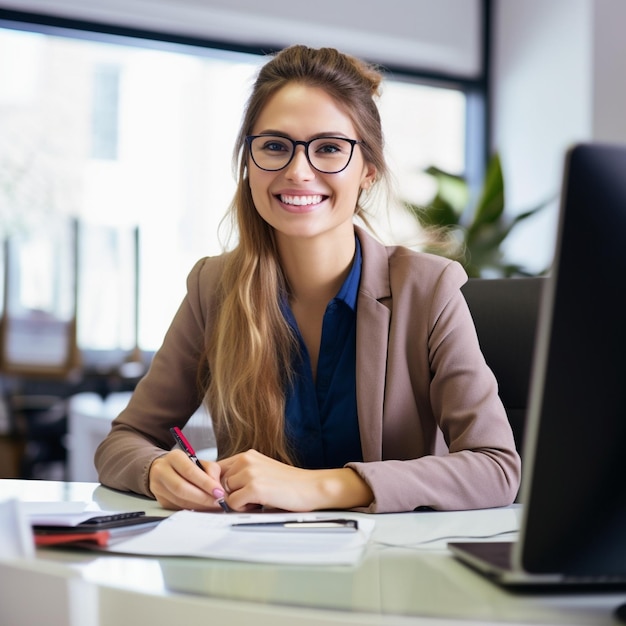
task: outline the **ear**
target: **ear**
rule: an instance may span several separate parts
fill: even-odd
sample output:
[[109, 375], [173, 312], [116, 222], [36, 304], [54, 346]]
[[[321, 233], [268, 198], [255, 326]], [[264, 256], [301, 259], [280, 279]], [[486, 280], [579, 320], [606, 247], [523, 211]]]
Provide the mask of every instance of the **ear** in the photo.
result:
[[367, 164], [367, 162], [364, 166], [362, 179], [361, 180], [361, 189], [365, 190], [365, 191], [369, 190], [374, 183], [376, 178], [377, 171], [376, 167], [372, 164]]

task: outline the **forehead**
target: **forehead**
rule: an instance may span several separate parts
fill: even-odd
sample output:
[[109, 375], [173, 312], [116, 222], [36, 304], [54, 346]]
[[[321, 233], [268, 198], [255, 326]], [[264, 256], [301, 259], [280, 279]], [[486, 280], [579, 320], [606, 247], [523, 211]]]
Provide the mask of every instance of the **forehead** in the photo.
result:
[[307, 86], [295, 83], [290, 83], [280, 89], [270, 97], [262, 109], [253, 129], [253, 133], [262, 133], [269, 130], [279, 130], [295, 137], [299, 135], [307, 136], [322, 132], [339, 133], [352, 137], [355, 135], [355, 129], [351, 119], [345, 108], [324, 90], [320, 88]]

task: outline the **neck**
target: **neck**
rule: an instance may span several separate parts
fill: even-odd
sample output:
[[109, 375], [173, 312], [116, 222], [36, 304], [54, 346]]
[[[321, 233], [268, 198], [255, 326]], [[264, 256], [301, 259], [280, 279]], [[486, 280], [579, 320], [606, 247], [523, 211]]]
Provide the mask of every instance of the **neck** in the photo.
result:
[[281, 262], [290, 288], [291, 300], [300, 304], [326, 303], [335, 296], [349, 272], [355, 253], [354, 231], [352, 229], [340, 238], [318, 237], [284, 241], [279, 240], [278, 245]]

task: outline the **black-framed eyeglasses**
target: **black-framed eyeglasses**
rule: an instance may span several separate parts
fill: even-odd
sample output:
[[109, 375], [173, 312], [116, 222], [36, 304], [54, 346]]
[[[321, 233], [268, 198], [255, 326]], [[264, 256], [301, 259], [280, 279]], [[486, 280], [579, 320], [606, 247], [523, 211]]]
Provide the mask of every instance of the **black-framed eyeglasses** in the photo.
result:
[[329, 136], [318, 137], [308, 141], [298, 141], [284, 136], [263, 134], [246, 136], [245, 140], [248, 146], [253, 161], [258, 168], [267, 171], [278, 171], [288, 166], [295, 154], [296, 147], [302, 144], [307, 159], [312, 168], [321, 173], [331, 174], [343, 171], [349, 164], [353, 154], [355, 145], [363, 143], [362, 141], [341, 137]]

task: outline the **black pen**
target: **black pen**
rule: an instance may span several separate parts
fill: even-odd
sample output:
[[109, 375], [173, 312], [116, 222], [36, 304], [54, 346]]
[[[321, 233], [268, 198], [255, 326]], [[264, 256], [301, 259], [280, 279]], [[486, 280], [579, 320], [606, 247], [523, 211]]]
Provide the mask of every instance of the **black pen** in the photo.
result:
[[338, 518], [336, 519], [329, 519], [289, 520], [265, 522], [249, 522], [235, 523], [231, 525], [231, 530], [254, 531], [291, 531], [300, 532], [304, 531], [313, 532], [356, 532], [358, 529], [358, 521], [353, 519]]
[[[206, 470], [199, 461], [193, 448], [179, 427], [172, 427], [170, 431], [174, 439], [179, 446], [198, 467], [204, 471]], [[217, 499], [217, 502], [225, 512], [230, 512], [230, 508], [222, 496], [222, 498]]]

